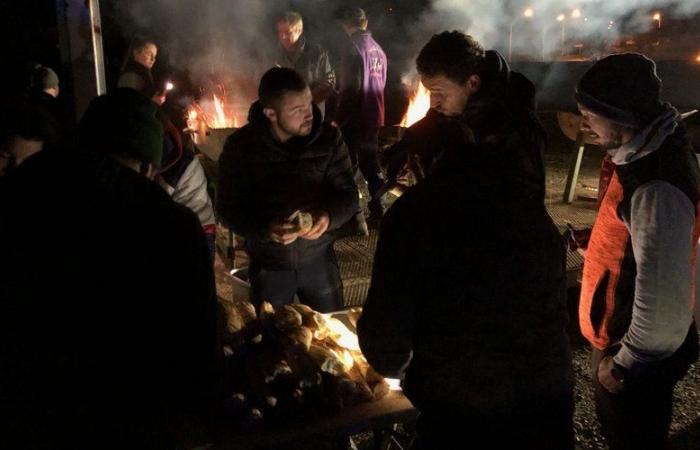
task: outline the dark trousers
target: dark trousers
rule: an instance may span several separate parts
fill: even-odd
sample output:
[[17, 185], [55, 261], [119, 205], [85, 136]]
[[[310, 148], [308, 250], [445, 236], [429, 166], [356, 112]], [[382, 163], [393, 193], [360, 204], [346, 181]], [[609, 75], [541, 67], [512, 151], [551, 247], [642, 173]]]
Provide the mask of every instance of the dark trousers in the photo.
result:
[[448, 407], [438, 409], [422, 410], [417, 425], [417, 437], [412, 449], [417, 450], [462, 449], [507, 449], [530, 450], [574, 450], [573, 413], [574, 409], [573, 398], [563, 400], [561, 404], [544, 409], [539, 412], [525, 415], [487, 416], [475, 412], [457, 411]]
[[600, 362], [605, 355], [614, 355], [620, 347], [610, 348], [604, 352], [597, 349], [593, 349], [591, 366], [597, 415], [601, 425], [603, 434], [608, 443], [610, 450], [654, 450], [666, 448], [669, 428], [672, 416], [673, 389], [677, 382], [686, 374], [689, 367], [698, 357], [698, 335], [694, 323], [683, 344], [674, 355], [649, 367], [641, 374], [634, 378], [626, 379], [623, 391], [617, 394], [611, 394], [598, 382], [597, 371]]
[[294, 296], [298, 295], [300, 302], [309, 306], [315, 310], [324, 313], [340, 310], [344, 308], [342, 283], [337, 262], [334, 251], [331, 246], [326, 254], [296, 270], [270, 270], [252, 260], [249, 272], [251, 287], [251, 299], [257, 306], [263, 301], [268, 301], [276, 308], [293, 302]]
[[377, 159], [378, 149], [378, 132], [369, 137], [361, 140], [358, 139], [346, 138], [348, 148], [353, 166], [354, 174], [358, 175], [358, 168], [362, 175], [368, 183], [368, 188], [371, 198], [369, 204], [370, 214], [377, 213], [381, 215], [383, 211], [381, 201], [376, 195], [386, 181]]

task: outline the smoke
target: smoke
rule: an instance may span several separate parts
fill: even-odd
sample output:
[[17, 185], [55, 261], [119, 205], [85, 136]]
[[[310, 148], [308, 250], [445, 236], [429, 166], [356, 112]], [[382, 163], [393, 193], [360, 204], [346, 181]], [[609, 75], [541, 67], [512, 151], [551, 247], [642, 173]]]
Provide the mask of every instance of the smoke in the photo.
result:
[[[400, 81], [415, 78], [415, 57], [433, 34], [452, 29], [462, 30], [478, 39], [485, 47], [500, 50], [506, 57], [511, 52], [513, 61], [549, 61], [563, 58], [595, 59], [612, 51], [640, 51], [656, 58], [688, 59], [699, 50], [697, 36], [687, 30], [673, 30], [674, 24], [700, 13], [700, 0], [361, 0], [357, 2], [346, 0], [278, 0], [274, 2], [242, 0], [124, 0], [114, 3], [130, 27], [123, 26], [123, 34], [145, 33], [156, 38], [162, 59], [159, 63], [185, 72], [194, 87], [209, 92], [225, 87], [238, 110], [244, 111], [255, 98], [259, 77], [275, 63], [277, 49], [275, 18], [283, 11], [291, 9], [301, 12], [304, 17], [305, 33], [310, 39], [323, 42], [331, 49], [344, 39], [333, 19], [333, 12], [340, 6], [362, 6], [367, 11], [372, 32], [389, 56], [388, 114], [392, 114], [391, 96], [402, 97]], [[635, 39], [622, 40], [627, 47], [615, 46], [624, 35]], [[661, 13], [660, 21], [652, 19], [655, 12]], [[527, 8], [532, 8], [531, 18], [524, 15]]]
[[[522, 0], [432, 0], [430, 9], [421, 16], [418, 27], [423, 30], [458, 29], [466, 31], [488, 48], [497, 48], [505, 54], [512, 45], [513, 54], [523, 59], [535, 60], [549, 59], [560, 54], [570, 55], [577, 53], [589, 57], [597, 57], [606, 52], [621, 36], [634, 36], [659, 30], [672, 20], [685, 19], [700, 12], [700, 0], [534, 0], [529, 2]], [[658, 12], [657, 21], [653, 15]]]
[[305, 33], [323, 35], [333, 23], [332, 16], [338, 1], [310, 0], [296, 3], [237, 0], [208, 0], [204, 2], [193, 0], [142, 0], [138, 1], [119, 1], [117, 7], [128, 25], [122, 26], [124, 35], [144, 34], [154, 39], [159, 47], [159, 65], [185, 72], [192, 84], [203, 92], [220, 94], [223, 88], [236, 109], [245, 110], [256, 97], [258, 81], [264, 72], [275, 64], [278, 47], [274, 21], [281, 12], [291, 9], [300, 11], [305, 18]]

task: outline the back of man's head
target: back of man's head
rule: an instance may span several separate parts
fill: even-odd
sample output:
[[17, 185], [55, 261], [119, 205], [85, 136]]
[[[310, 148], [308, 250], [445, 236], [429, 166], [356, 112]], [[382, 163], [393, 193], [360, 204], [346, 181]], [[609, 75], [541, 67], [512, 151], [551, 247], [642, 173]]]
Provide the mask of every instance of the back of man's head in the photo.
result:
[[274, 67], [266, 72], [261, 79], [258, 90], [258, 95], [260, 103], [263, 108], [271, 108], [275, 109], [286, 93], [291, 92], [302, 92], [309, 86], [302, 76], [292, 69], [279, 67]]
[[428, 43], [424, 46], [416, 60], [417, 69], [421, 76], [432, 77], [442, 75], [458, 84], [464, 83], [472, 74], [479, 74], [485, 60], [485, 50], [474, 38], [459, 31], [445, 31], [433, 36]]
[[55, 71], [48, 67], [43, 66], [39, 66], [33, 70], [31, 74], [30, 85], [30, 89], [34, 92], [44, 92], [51, 89], [58, 90], [59, 86], [59, 78]]
[[135, 160], [145, 164], [150, 164], [154, 167], [160, 167], [163, 148], [163, 128], [160, 122], [156, 117], [157, 108], [153, 102], [132, 89], [120, 88], [108, 94], [95, 98], [88, 107], [79, 125], [78, 139], [80, 148], [85, 152], [106, 154]]
[[365, 12], [362, 8], [352, 7], [344, 7], [336, 10], [336, 18], [340, 23], [348, 28], [365, 30], [367, 28], [368, 22], [367, 16]]

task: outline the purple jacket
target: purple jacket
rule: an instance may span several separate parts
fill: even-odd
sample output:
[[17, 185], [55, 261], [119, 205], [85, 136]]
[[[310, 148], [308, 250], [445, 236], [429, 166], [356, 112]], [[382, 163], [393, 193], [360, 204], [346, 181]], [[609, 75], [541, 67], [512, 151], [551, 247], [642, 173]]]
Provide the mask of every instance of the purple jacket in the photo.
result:
[[358, 31], [350, 37], [349, 42], [341, 57], [340, 72], [338, 81], [340, 96], [337, 119], [346, 137], [356, 137], [361, 139], [374, 133], [384, 124], [384, 91], [387, 75], [387, 60], [386, 55], [381, 47], [372, 37], [370, 31]]

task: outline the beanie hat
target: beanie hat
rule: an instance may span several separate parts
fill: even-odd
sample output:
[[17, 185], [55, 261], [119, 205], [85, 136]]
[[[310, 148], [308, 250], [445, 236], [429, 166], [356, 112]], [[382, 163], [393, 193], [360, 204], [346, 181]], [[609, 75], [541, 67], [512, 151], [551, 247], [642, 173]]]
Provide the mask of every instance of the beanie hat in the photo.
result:
[[345, 7], [341, 7], [336, 12], [336, 19], [345, 24], [360, 27], [363, 22], [367, 20], [366, 12], [361, 8]]
[[163, 128], [156, 116], [157, 108], [152, 101], [132, 89], [124, 88], [119, 88], [114, 91], [94, 99], [88, 107], [79, 125], [78, 139], [80, 148], [88, 152], [127, 156], [145, 163], [151, 163], [156, 167], [160, 167], [163, 151]]
[[59, 87], [59, 78], [55, 71], [48, 67], [43, 66], [39, 66], [32, 72], [31, 79], [31, 89], [37, 91], [42, 91], [53, 88], [56, 89]]
[[652, 60], [640, 54], [632, 53], [622, 53], [608, 56], [598, 61], [586, 71], [576, 87], [575, 98], [579, 104], [599, 115], [617, 124], [633, 128], [639, 128], [644, 126], [658, 114], [661, 108], [660, 93], [662, 83], [656, 72], [656, 65]]

